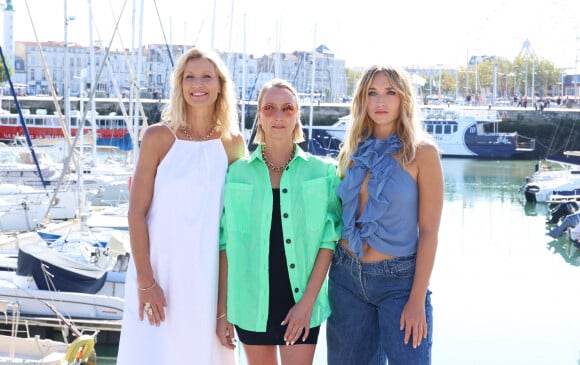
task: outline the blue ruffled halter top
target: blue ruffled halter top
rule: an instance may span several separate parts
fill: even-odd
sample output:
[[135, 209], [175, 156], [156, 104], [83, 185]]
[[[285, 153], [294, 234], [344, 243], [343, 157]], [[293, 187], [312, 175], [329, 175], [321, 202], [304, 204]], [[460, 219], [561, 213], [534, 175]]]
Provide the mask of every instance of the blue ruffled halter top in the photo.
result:
[[[392, 155], [398, 153], [402, 145], [398, 135], [394, 134], [382, 140], [371, 137], [360, 143], [359, 147], [351, 157], [353, 164], [347, 170], [344, 178], [336, 190], [342, 201], [343, 211], [343, 229], [342, 238], [348, 240], [348, 248], [360, 259], [363, 255], [363, 246], [365, 242], [378, 251], [395, 256], [403, 256], [416, 252], [418, 237], [417, 219], [418, 203], [417, 183]], [[364, 178], [370, 170], [370, 176], [367, 187], [368, 193], [368, 201], [357, 219], [360, 203], [360, 191]]]

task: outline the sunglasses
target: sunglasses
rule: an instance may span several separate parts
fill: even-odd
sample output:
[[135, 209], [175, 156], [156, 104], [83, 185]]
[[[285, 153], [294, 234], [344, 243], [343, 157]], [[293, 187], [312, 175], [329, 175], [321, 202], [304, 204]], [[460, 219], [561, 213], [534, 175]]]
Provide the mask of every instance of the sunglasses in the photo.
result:
[[263, 106], [262, 106], [260, 110], [262, 114], [266, 117], [271, 117], [277, 115], [278, 111], [281, 110], [284, 116], [287, 117], [292, 117], [296, 114], [297, 108], [292, 104], [286, 104], [280, 107], [271, 104], [267, 104]]

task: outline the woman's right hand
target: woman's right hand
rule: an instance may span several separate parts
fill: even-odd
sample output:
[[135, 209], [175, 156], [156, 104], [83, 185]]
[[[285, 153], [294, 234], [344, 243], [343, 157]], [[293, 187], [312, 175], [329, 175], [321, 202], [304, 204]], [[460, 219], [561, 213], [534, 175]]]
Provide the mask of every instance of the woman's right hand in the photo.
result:
[[222, 345], [230, 349], [235, 349], [235, 337], [233, 325], [228, 321], [226, 316], [216, 319], [216, 333]]
[[165, 320], [165, 308], [167, 305], [164, 293], [161, 287], [156, 283], [149, 289], [145, 290], [141, 288], [139, 289], [139, 317], [142, 321], [146, 315], [150, 324], [158, 326]]

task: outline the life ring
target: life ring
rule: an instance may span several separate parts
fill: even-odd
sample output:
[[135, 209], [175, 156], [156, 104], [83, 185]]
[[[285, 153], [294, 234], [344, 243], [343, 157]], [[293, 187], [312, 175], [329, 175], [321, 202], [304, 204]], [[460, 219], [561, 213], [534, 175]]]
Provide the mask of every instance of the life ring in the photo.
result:
[[85, 362], [91, 355], [94, 351], [95, 341], [94, 337], [89, 335], [82, 335], [73, 341], [68, 347], [65, 355], [65, 359], [69, 365], [78, 361]]

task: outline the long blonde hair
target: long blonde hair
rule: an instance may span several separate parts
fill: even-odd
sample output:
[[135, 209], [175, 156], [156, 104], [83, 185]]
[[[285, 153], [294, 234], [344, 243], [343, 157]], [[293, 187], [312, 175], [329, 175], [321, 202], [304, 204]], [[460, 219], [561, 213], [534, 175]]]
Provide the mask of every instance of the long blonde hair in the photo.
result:
[[374, 131], [374, 124], [366, 112], [368, 93], [372, 80], [377, 73], [384, 72], [392, 86], [400, 97], [400, 110], [399, 117], [396, 123], [396, 132], [402, 143], [399, 158], [401, 164], [406, 165], [414, 160], [417, 148], [423, 142], [432, 140], [429, 134], [425, 133], [416, 111], [417, 106], [414, 91], [409, 76], [406, 71], [389, 65], [372, 65], [365, 70], [357, 85], [351, 108], [351, 120], [346, 132], [338, 157], [338, 175], [343, 178], [350, 163], [350, 159], [357, 149], [360, 143], [370, 137]]
[[197, 47], [192, 47], [178, 58], [178, 59], [172, 75], [172, 89], [169, 103], [164, 108], [162, 114], [161, 119], [168, 122], [171, 128], [175, 131], [186, 124], [186, 105], [182, 89], [183, 76], [186, 65], [190, 60], [197, 59], [206, 59], [212, 63], [215, 67], [220, 84], [220, 91], [215, 104], [214, 117], [214, 123], [218, 126], [218, 130], [223, 133], [238, 130], [237, 100], [232, 79], [226, 66], [218, 54], [208, 50], [203, 50]]
[[[256, 115], [259, 116], [262, 105], [263, 97], [266, 92], [272, 88], [286, 89], [293, 95], [295, 100], [297, 111], [296, 113], [297, 123], [294, 130], [293, 137], [293, 142], [298, 143], [304, 141], [304, 136], [301, 122], [300, 121], [300, 110], [301, 110], [299, 97], [295, 88], [286, 80], [275, 78], [265, 83], [259, 93], [258, 97], [257, 110]], [[254, 144], [259, 144], [265, 141], [264, 132], [259, 123], [253, 141]]]

